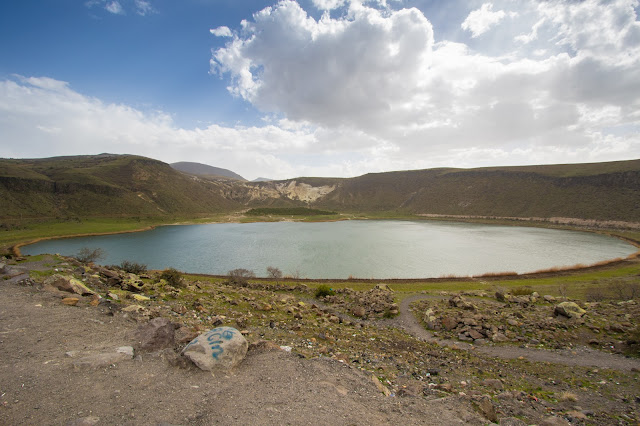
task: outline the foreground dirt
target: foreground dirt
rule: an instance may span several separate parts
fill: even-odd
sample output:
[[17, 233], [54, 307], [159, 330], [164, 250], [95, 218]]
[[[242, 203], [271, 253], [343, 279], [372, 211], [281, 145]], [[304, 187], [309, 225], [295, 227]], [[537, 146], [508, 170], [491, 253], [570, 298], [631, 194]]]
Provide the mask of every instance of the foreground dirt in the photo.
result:
[[[86, 267], [67, 259], [46, 259], [19, 265], [34, 271], [0, 279], [0, 424], [340, 424], [485, 424], [492, 422], [507, 425], [546, 424], [638, 424], [640, 407], [640, 364], [639, 360], [576, 345], [568, 349], [543, 349], [505, 343], [460, 342], [445, 333], [435, 336], [420, 323], [426, 304], [446, 304], [448, 297], [414, 295], [395, 305], [392, 291], [384, 288], [361, 292], [349, 291], [318, 301], [305, 286], [251, 284], [216, 281], [186, 281], [177, 289], [152, 276], [142, 279], [112, 268]], [[154, 352], [136, 352], [135, 357], [117, 355], [116, 348], [136, 345], [136, 331], [152, 317], [167, 317], [183, 330], [197, 333], [221, 324], [241, 328], [250, 343], [271, 342], [255, 346], [235, 371], [214, 374], [203, 372], [185, 362], [178, 352], [185, 343]], [[66, 306], [61, 300], [70, 294], [52, 290], [39, 284], [54, 272], [81, 279], [101, 295], [100, 304], [91, 305], [95, 298], [79, 296], [77, 306]], [[379, 319], [393, 313], [399, 314], [394, 319]], [[145, 294], [151, 299], [134, 299]], [[547, 346], [563, 343], [551, 340]]]
[[457, 396], [428, 401], [421, 398], [401, 399], [384, 396], [365, 373], [329, 358], [307, 360], [280, 350], [265, 351], [253, 350], [236, 371], [214, 375], [195, 369], [170, 365], [163, 353], [145, 355], [104, 366], [75, 367], [74, 361], [85, 356], [112, 352], [118, 347], [132, 344], [137, 324], [119, 315], [111, 316], [108, 309], [88, 307], [69, 307], [60, 303], [60, 299], [34, 288], [2, 283], [0, 289], [0, 425], [43, 424], [297, 424], [482, 424], [483, 420], [467, 403]]

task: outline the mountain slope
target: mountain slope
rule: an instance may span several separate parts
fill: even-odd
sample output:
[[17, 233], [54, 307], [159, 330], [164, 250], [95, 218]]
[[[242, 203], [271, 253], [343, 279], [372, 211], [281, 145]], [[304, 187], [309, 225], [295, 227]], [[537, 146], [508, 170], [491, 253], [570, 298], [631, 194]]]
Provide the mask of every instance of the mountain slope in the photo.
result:
[[220, 176], [245, 181], [246, 179], [239, 175], [227, 169], [215, 167], [200, 163], [192, 162], [178, 162], [169, 164], [173, 169], [190, 174], [204, 176]]
[[0, 196], [3, 200], [0, 217], [38, 217], [168, 215], [183, 214], [188, 215], [224, 211], [237, 208], [237, 203], [222, 196], [220, 188], [216, 183], [204, 181], [183, 175], [162, 162], [139, 156], [102, 154], [95, 156], [81, 156], [15, 160], [0, 160]]
[[342, 181], [335, 190], [314, 204], [315, 207], [351, 211], [402, 211], [412, 213], [530, 217], [568, 217], [611, 220], [640, 221], [640, 160], [619, 162], [567, 165], [491, 168], [465, 169], [437, 169], [370, 174]]
[[512, 217], [568, 217], [572, 218], [640, 222], [640, 160], [586, 164], [464, 169], [446, 168], [369, 174], [350, 179], [305, 177], [281, 181], [253, 182], [184, 174], [162, 162], [138, 156], [103, 154], [102, 155], [13, 160], [0, 159], [0, 218], [80, 217], [99, 216], [193, 216], [263, 207], [309, 207], [340, 212], [462, 215]]

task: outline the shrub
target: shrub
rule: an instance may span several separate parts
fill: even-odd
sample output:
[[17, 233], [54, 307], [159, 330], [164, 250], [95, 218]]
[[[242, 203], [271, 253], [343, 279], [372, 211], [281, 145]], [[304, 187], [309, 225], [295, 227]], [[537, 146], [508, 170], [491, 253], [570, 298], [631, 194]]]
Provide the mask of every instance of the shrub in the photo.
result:
[[164, 279], [170, 285], [175, 287], [179, 287], [183, 286], [184, 282], [183, 280], [182, 273], [174, 268], [168, 268], [163, 271], [160, 276], [160, 279]]
[[106, 254], [104, 250], [100, 248], [93, 248], [93, 249], [86, 247], [82, 247], [77, 253], [74, 257], [80, 262], [85, 264], [95, 262], [99, 260], [104, 258]]
[[327, 285], [322, 285], [318, 286], [315, 293], [315, 297], [318, 298], [322, 298], [322, 297], [335, 295], [335, 293], [333, 289], [332, 289]]
[[147, 270], [147, 265], [129, 261], [125, 260], [124, 259], [119, 266], [119, 270], [120, 269], [126, 272], [131, 273], [138, 275], [139, 275], [146, 272]]
[[243, 287], [247, 286], [249, 277], [254, 279], [255, 275], [253, 271], [242, 268], [238, 268], [228, 272], [229, 278], [229, 283], [235, 285], [241, 286]]
[[525, 287], [520, 287], [512, 289], [512, 294], [516, 296], [521, 296], [530, 295], [534, 292], [532, 288], [528, 286], [523, 286]]

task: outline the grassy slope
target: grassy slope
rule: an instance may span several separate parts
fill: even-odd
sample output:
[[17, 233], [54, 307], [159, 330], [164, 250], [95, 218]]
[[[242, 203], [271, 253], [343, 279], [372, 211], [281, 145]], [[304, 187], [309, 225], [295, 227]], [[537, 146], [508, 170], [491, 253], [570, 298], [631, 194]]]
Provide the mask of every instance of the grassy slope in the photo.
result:
[[371, 174], [343, 181], [336, 190], [317, 202], [314, 207], [348, 211], [398, 211], [412, 213], [530, 217], [571, 217], [607, 220], [640, 221], [640, 159], [634, 161], [568, 165], [468, 169], [437, 169]]
[[167, 164], [147, 158], [127, 155], [119, 156], [94, 156], [62, 157], [48, 159], [24, 160], [0, 160], [0, 196], [5, 200], [0, 216], [6, 218], [51, 217], [141, 216], [196, 215], [230, 210], [238, 207], [236, 203], [222, 196], [217, 183], [195, 180], [172, 169]]

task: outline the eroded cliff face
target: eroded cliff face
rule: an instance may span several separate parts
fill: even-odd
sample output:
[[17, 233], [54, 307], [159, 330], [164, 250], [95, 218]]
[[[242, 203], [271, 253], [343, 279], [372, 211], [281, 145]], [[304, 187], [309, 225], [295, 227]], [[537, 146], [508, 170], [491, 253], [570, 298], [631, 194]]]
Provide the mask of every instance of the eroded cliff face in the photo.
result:
[[299, 201], [307, 204], [312, 203], [332, 192], [336, 189], [336, 185], [331, 185], [315, 186], [294, 180], [289, 181], [259, 182], [254, 183], [248, 182], [235, 182], [229, 185], [224, 192], [225, 196], [239, 202], [246, 204], [271, 200], [280, 200], [284, 199], [292, 201]]

